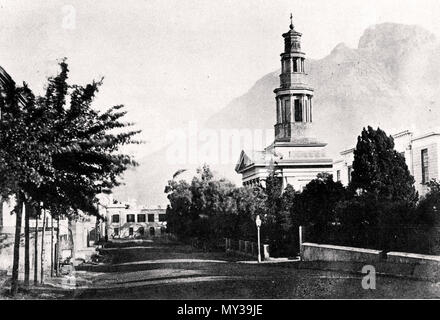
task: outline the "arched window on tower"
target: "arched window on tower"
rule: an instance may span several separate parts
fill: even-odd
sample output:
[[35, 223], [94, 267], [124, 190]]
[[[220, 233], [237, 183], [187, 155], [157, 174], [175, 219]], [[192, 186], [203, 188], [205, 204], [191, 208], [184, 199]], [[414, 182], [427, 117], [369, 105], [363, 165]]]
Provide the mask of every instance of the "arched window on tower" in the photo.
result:
[[298, 60], [294, 58], [293, 61], [293, 72], [298, 72], [299, 67], [298, 62]]
[[302, 107], [301, 100], [297, 99], [296, 99], [294, 103], [294, 114], [295, 122], [302, 122], [303, 120]]

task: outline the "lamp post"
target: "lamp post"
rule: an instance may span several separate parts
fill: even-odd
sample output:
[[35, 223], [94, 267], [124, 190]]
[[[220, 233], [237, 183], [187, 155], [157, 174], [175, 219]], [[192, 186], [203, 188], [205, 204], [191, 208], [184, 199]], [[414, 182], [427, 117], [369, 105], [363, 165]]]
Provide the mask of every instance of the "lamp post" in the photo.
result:
[[258, 260], [259, 264], [261, 262], [260, 243], [260, 234], [261, 220], [258, 214], [255, 221], [257, 228], [257, 237], [258, 255]]

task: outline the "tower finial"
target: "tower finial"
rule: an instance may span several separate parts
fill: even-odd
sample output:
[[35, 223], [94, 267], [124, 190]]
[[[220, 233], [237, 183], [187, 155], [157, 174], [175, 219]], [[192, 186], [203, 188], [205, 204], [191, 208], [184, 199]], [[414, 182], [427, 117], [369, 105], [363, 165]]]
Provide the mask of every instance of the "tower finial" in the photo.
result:
[[290, 29], [293, 30], [294, 29], [293, 20], [293, 16], [291, 12], [290, 17], [291, 22], [290, 25]]

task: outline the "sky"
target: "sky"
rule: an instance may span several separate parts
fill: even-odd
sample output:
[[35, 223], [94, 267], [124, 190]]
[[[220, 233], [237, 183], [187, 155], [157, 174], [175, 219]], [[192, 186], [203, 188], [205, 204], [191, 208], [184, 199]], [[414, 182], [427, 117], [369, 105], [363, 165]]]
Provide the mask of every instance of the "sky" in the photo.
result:
[[281, 34], [288, 30], [292, 11], [295, 28], [303, 34], [302, 47], [310, 59], [324, 58], [339, 42], [355, 48], [365, 28], [378, 23], [391, 22], [420, 25], [435, 34], [440, 35], [440, 1], [436, 0], [289, 0], [276, 1], [194, 0], [111, 0], [44, 1], [36, 0], [0, 0], [0, 65], [19, 83], [26, 81], [36, 94], [42, 94], [46, 78], [57, 73], [57, 61], [64, 57], [68, 58], [72, 83], [85, 84], [95, 79], [105, 78], [95, 105], [101, 110], [122, 103], [128, 108], [127, 120], [136, 122], [136, 128], [144, 130], [141, 137], [146, 143], [136, 149], [136, 155], [143, 156], [158, 149], [166, 143], [166, 131], [178, 127], [184, 127], [192, 119], [203, 120], [227, 105], [231, 100], [245, 93], [262, 76], [278, 69], [283, 45]]

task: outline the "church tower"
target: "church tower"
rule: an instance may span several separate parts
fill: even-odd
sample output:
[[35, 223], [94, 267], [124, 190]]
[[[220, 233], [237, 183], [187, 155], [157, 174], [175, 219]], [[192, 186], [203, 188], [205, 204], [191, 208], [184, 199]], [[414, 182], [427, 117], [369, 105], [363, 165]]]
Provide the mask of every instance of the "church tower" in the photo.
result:
[[289, 184], [293, 186], [295, 190], [300, 191], [309, 182], [322, 172], [331, 173], [333, 165], [332, 159], [326, 156], [326, 143], [318, 140], [314, 132], [313, 121], [313, 108], [312, 100], [314, 93], [313, 88], [307, 84], [307, 76], [305, 68], [305, 54], [301, 48], [301, 38], [302, 34], [295, 30], [291, 17], [289, 31], [283, 34], [284, 42], [284, 51], [281, 55], [281, 63], [280, 86], [274, 90], [276, 102], [275, 138], [272, 144], [260, 151], [241, 152], [240, 158], [235, 168], [236, 172], [242, 175], [243, 185], [248, 186], [259, 185], [263, 186], [267, 176], [274, 169], [278, 177], [282, 179], [284, 188]]
[[305, 60], [305, 53], [301, 51], [301, 38], [302, 34], [295, 30], [292, 20], [292, 14], [291, 19], [290, 30], [282, 35], [284, 39], [284, 51], [281, 55], [281, 64], [280, 87], [274, 90], [276, 94], [276, 113], [275, 136], [275, 141], [285, 142], [292, 141], [301, 141], [310, 140], [309, 133], [312, 121], [312, 105], [313, 89], [306, 83]]

